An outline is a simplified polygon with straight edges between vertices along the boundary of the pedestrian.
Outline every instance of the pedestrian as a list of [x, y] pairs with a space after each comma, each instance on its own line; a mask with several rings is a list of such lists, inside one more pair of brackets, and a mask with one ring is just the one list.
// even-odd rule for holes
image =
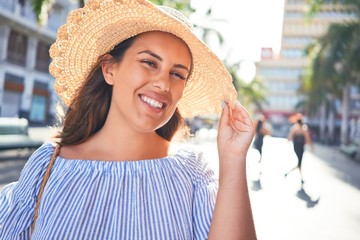
[[[193, 32], [190, 22], [175, 9], [154, 5], [146, 0], [88, 0], [84, 7], [71, 13], [66, 24], [59, 29], [56, 42], [50, 48], [51, 61], [50, 72], [55, 78], [55, 90], [68, 108], [64, 117], [63, 127], [56, 137], [56, 144], [46, 143], [31, 156], [22, 171], [19, 181], [5, 186], [0, 195], [0, 239], [179, 239], [256, 239], [246, 179], [246, 155], [254, 133], [254, 126], [248, 113], [236, 99], [236, 92], [230, 75], [223, 64]], [[171, 153], [171, 140], [183, 122], [182, 118], [212, 112], [221, 113], [217, 139], [219, 158], [219, 184], [200, 153], [185, 146]], [[227, 103], [222, 110], [222, 99]]]
[[262, 150], [264, 138], [266, 135], [270, 135], [271, 133], [270, 129], [266, 126], [265, 118], [261, 117], [263, 118], [258, 119], [255, 125], [255, 136], [253, 144], [254, 148], [260, 153], [259, 162], [261, 162], [262, 158]]
[[303, 123], [302, 119], [302, 115], [298, 114], [297, 113], [297, 118], [294, 120], [296, 121], [289, 131], [288, 138], [289, 141], [292, 141], [293, 145], [293, 148], [298, 160], [298, 165], [293, 168], [289, 171], [285, 173], [285, 177], [287, 177], [289, 173], [297, 169], [299, 170], [301, 178], [301, 184], [305, 183], [304, 182], [302, 174], [302, 162], [306, 144], [310, 146], [313, 151], [313, 146], [310, 133], [307, 125]]

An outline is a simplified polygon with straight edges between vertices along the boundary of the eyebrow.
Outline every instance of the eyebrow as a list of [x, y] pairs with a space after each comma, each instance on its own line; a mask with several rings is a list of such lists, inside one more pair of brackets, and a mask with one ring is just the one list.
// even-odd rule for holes
[[[163, 60], [160, 56], [149, 50], [145, 50], [137, 53], [140, 54], [144, 53], [148, 54], [152, 56], [160, 61], [164, 61]], [[181, 68], [187, 70], [189, 73], [189, 69], [185, 66], [181, 64], [175, 64], [174, 67]]]

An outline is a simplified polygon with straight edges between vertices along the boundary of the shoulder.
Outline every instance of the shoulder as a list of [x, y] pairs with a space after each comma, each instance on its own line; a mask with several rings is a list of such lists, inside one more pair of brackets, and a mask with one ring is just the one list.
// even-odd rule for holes
[[307, 125], [305, 124], [302, 125], [302, 130], [304, 131], [308, 131], [309, 129]]
[[[19, 232], [24, 232], [31, 225], [34, 208], [42, 178], [52, 154], [54, 150], [54, 145], [51, 143], [45, 143], [32, 154], [25, 165], [21, 173], [18, 181], [5, 186], [0, 193], [0, 237], [2, 239], [15, 239], [15, 234], [18, 238]], [[1, 229], [1, 224], [4, 228]]]
[[210, 166], [209, 162], [208, 161], [204, 156], [203, 152], [190, 146], [184, 144], [178, 152], [177, 155], [178, 160], [184, 169], [190, 174], [192, 178], [195, 183], [205, 183], [207, 184], [208, 182], [215, 181], [215, 178], [213, 170]]
[[200, 165], [203, 160], [203, 152], [199, 150], [194, 148], [191, 146], [187, 144], [182, 144], [177, 151], [176, 155], [178, 160], [184, 165], [188, 168], [195, 168]]
[[27, 162], [24, 167], [22, 174], [27, 170], [35, 170], [41, 168], [49, 162], [52, 154], [53, 154], [55, 148], [55, 144], [50, 142], [46, 142], [32, 154]]
[[25, 165], [20, 175], [19, 181], [14, 189], [14, 193], [18, 193], [21, 198], [27, 196], [25, 197], [33, 196], [37, 195], [38, 189], [43, 175], [50, 160], [52, 153], [53, 155], [55, 144], [48, 142], [45, 143], [32, 154]]

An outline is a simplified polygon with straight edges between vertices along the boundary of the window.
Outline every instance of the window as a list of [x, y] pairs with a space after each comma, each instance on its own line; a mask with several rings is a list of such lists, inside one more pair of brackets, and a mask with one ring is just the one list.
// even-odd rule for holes
[[281, 67], [277, 68], [266, 67], [259, 69], [259, 75], [267, 77], [278, 78], [286, 77], [287, 78], [299, 78], [302, 73], [303, 70], [300, 68], [291, 68]]
[[19, 65], [25, 66], [26, 62], [27, 42], [27, 38], [26, 36], [11, 30], [8, 43], [8, 51], [7, 60], [12, 63]]
[[47, 117], [48, 102], [49, 96], [48, 84], [35, 80], [33, 88], [33, 93], [30, 111], [29, 118], [31, 121], [36, 122], [45, 122]]
[[283, 49], [281, 52], [282, 57], [287, 58], [299, 58], [304, 57], [304, 51], [301, 49]]
[[47, 27], [51, 30], [56, 32], [61, 25], [61, 23], [65, 21], [66, 19], [63, 18], [64, 14], [64, 9], [61, 5], [55, 4], [51, 10], [50, 15], [49, 13], [48, 25]]
[[29, 117], [31, 121], [42, 122], [44, 122], [46, 119], [46, 98], [45, 96], [37, 95], [33, 95], [32, 100], [30, 112]]
[[37, 52], [36, 63], [35, 68], [40, 71], [44, 72], [48, 72], [48, 69], [50, 62], [49, 50], [50, 46], [44, 43], [40, 42], [39, 43], [37, 47]]
[[303, 36], [293, 37], [289, 37], [285, 36], [287, 37], [283, 37], [283, 43], [289, 45], [298, 45], [305, 46], [309, 44], [313, 41], [313, 38], [309, 36]]

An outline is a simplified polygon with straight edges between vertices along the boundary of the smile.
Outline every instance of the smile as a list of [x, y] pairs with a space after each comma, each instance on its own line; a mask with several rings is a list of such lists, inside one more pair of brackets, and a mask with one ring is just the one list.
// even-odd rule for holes
[[151, 106], [155, 108], [159, 108], [160, 109], [162, 108], [164, 104], [148, 97], [142, 95], [140, 96], [142, 100]]

